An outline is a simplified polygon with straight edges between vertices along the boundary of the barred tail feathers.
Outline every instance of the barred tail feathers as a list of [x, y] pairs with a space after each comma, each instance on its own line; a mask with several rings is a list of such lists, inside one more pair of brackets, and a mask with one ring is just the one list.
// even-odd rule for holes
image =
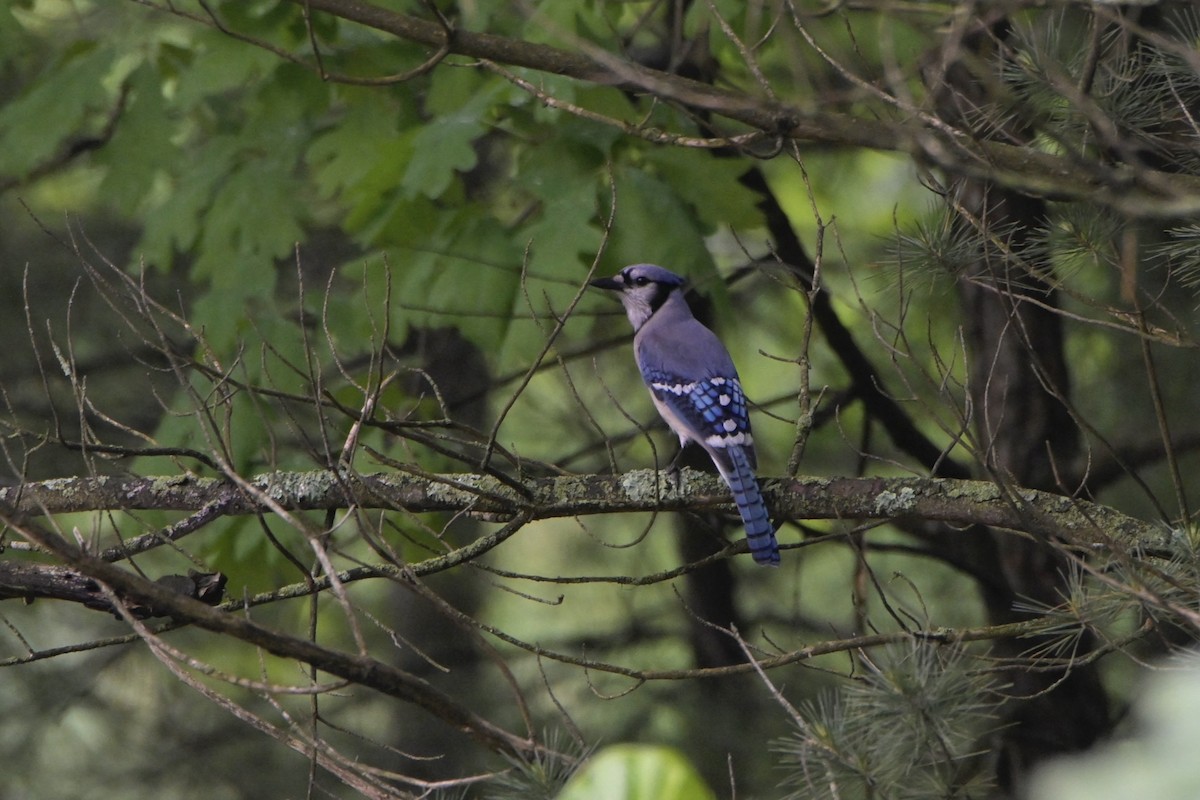
[[754, 472], [744, 449], [738, 446], [729, 446], [722, 448], [710, 448], [709, 452], [722, 477], [730, 489], [744, 524], [751, 555], [756, 563], [768, 566], [779, 566], [780, 554], [767, 508], [760, 492]]

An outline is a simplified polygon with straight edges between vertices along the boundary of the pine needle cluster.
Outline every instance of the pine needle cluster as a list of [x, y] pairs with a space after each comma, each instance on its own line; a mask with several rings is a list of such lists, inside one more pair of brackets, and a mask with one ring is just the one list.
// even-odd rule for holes
[[[1101, 23], [1068, 9], [1037, 17], [1036, 25], [1017, 22], [1003, 44], [995, 73], [975, 76], [988, 91], [960, 111], [964, 128], [1020, 146], [1058, 153], [1130, 176], [1145, 170], [1200, 176], [1200, 121], [1200, 70], [1196, 69], [1195, 42], [1200, 41], [1200, 9], [1186, 4], [1163, 4], [1153, 25]], [[1049, 286], [1062, 286], [1082, 269], [1091, 269], [1089, 280], [1130, 268], [1134, 253], [1121, 251], [1130, 220], [1085, 198], [1047, 203], [1043, 221], [1031, 225], [1029, 219], [1014, 227], [962, 213], [951, 188], [942, 189], [943, 201], [924, 219], [896, 233], [889, 258], [909, 286], [962, 277], [972, 264], [1008, 262], [1006, 276], [1026, 272]], [[1164, 270], [1168, 279], [1196, 292], [1200, 291], [1200, 227], [1186, 219], [1156, 230], [1138, 228], [1140, 246], [1136, 256], [1143, 269]]]
[[827, 695], [803, 708], [794, 733], [776, 745], [788, 773], [783, 785], [790, 789], [789, 798], [848, 800], [856, 798], [890, 798], [897, 800], [982, 796], [987, 787], [986, 770], [979, 770], [980, 742], [997, 727], [997, 688], [987, 672], [970, 668], [963, 649], [915, 639], [860, 658], [861, 672], [839, 695]]
[[483, 796], [491, 800], [553, 800], [578, 768], [592, 753], [594, 746], [563, 735], [557, 728], [546, 734], [543, 748], [524, 758], [506, 757], [511, 767], [489, 781]]

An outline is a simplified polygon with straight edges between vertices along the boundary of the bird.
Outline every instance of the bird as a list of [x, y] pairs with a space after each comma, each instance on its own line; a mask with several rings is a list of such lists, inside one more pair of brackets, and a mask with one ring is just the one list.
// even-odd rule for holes
[[633, 342], [636, 363], [659, 414], [680, 440], [681, 453], [690, 441], [704, 448], [731, 492], [742, 520], [753, 560], [760, 565], [779, 566], [780, 554], [774, 530], [756, 478], [757, 461], [744, 392], [730, 354], [717, 336], [694, 317], [684, 296], [685, 279], [663, 267], [651, 264], [629, 265], [612, 276], [590, 280], [590, 286], [617, 293], [635, 333]]

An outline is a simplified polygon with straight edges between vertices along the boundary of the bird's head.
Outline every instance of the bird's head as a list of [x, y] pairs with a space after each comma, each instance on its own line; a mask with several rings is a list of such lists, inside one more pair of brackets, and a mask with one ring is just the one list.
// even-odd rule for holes
[[613, 276], [591, 280], [590, 286], [617, 292], [635, 332], [674, 294], [681, 291], [685, 283], [683, 278], [659, 266], [648, 264], [637, 264], [625, 268]]

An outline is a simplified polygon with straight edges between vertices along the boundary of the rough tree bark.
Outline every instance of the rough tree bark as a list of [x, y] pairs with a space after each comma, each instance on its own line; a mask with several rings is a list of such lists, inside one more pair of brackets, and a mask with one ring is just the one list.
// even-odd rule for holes
[[[1048, 226], [1046, 201], [984, 180], [960, 176], [952, 179], [947, 199], [958, 213], [956, 223], [964, 240], [978, 242], [974, 258], [962, 265], [957, 285], [969, 358], [968, 389], [980, 458], [985, 470], [1000, 483], [1063, 492], [1058, 470], [1074, 462], [1080, 448], [1077, 428], [1064, 401], [1069, 398], [1070, 382], [1053, 268], [1036, 238]], [[1015, 668], [1004, 671], [1010, 702], [998, 752], [997, 776], [1002, 788], [1017, 796], [1031, 765], [1059, 753], [1085, 749], [1110, 728], [1108, 700], [1094, 664], [1085, 664], [1067, 669], [1034, 670]], [[1011, 21], [996, 11], [963, 40], [964, 59], [947, 64], [934, 87], [942, 117], [963, 125], [982, 138], [1029, 141], [1033, 134], [1017, 121], [980, 124], [978, 110], [993, 102]], [[1044, 538], [1022, 539], [998, 532], [991, 536], [996, 560], [980, 588], [990, 620], [999, 625], [1026, 617], [1015, 609], [1018, 602], [1055, 606], [1063, 601], [1070, 568], [1065, 554]], [[1018, 659], [1038, 646], [1038, 639], [998, 640], [994, 649], [997, 657]], [[997, 72], [986, 76], [966, 63], [991, 63]], [[1080, 643], [1080, 656], [1094, 645], [1087, 636]]]

